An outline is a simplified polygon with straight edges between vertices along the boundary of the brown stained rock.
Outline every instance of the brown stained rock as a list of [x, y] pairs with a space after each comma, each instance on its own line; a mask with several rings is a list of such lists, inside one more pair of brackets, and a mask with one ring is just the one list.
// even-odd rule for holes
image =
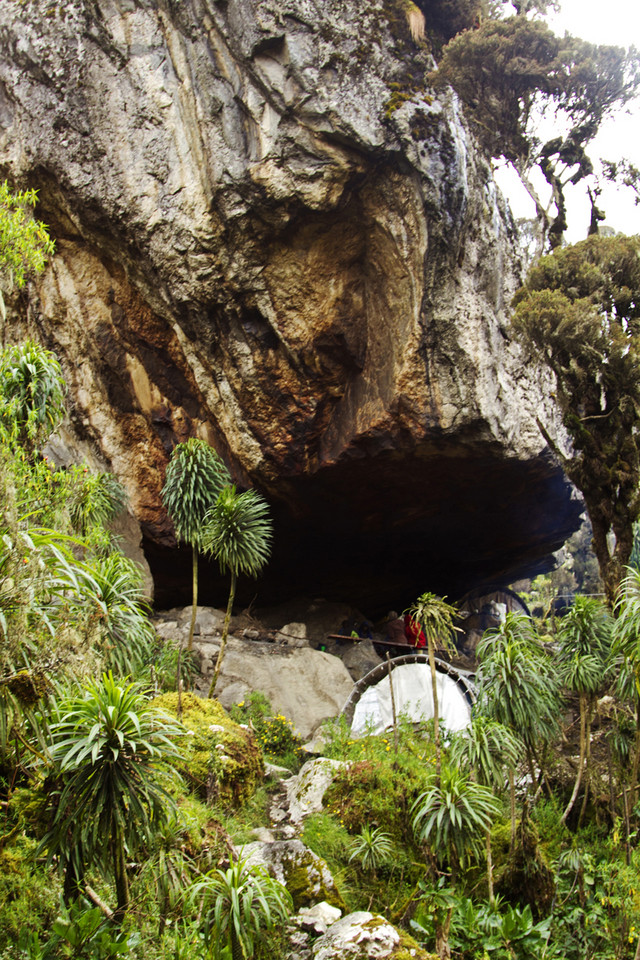
[[[423, 80], [434, 64], [425, 43], [412, 39], [402, 4], [392, 0], [227, 0], [190, 0], [167, 6], [76, 0], [50, 6], [29, 0], [0, 6], [0, 176], [40, 190], [39, 216], [51, 225], [58, 249], [46, 274], [13, 305], [12, 337], [35, 331], [61, 358], [73, 400], [72, 429], [124, 481], [141, 527], [160, 605], [187, 601], [190, 587], [190, 551], [175, 551], [172, 530], [159, 497], [172, 445], [196, 434], [211, 441], [241, 485], [256, 485], [272, 503], [276, 533], [274, 558], [259, 588], [261, 603], [308, 592], [359, 605], [370, 616], [407, 603], [426, 588], [456, 596], [483, 580], [510, 579], [536, 571], [576, 526], [579, 509], [557, 465], [544, 454], [536, 416], [555, 432], [552, 386], [510, 340], [506, 318], [520, 270], [515, 228], [451, 95], [434, 99]], [[227, 588], [214, 568], [203, 565], [202, 601], [222, 605]], [[238, 600], [248, 604], [257, 587], [240, 582]]]

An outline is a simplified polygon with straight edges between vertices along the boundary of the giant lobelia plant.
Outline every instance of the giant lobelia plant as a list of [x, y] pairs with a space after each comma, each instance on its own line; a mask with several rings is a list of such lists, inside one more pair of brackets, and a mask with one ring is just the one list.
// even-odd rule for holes
[[51, 862], [55, 856], [65, 867], [65, 893], [68, 900], [73, 900], [81, 888], [86, 870], [93, 866], [113, 874], [117, 900], [116, 918], [121, 920], [129, 906], [129, 884], [125, 858], [126, 852], [135, 853], [144, 849], [160, 826], [175, 809], [175, 803], [162, 785], [160, 773], [163, 762], [178, 755], [177, 740], [183, 729], [171, 718], [152, 707], [137, 683], [119, 683], [107, 672], [100, 680], [87, 683], [82, 692], [58, 703], [57, 719], [51, 726], [52, 743], [50, 751], [54, 766], [54, 786], [47, 798], [51, 815], [50, 827], [41, 844]]
[[272, 523], [267, 502], [254, 489], [238, 493], [233, 485], [222, 490], [213, 508], [207, 516], [203, 536], [203, 548], [214, 556], [223, 572], [229, 571], [231, 577], [230, 590], [219, 653], [209, 694], [213, 698], [224, 658], [238, 574], [257, 576], [267, 562], [270, 553], [272, 536]]
[[217, 452], [204, 440], [193, 438], [176, 446], [166, 470], [165, 483], [162, 490], [163, 502], [174, 524], [177, 539], [192, 546], [192, 610], [187, 650], [192, 651], [197, 610], [198, 590], [198, 555], [203, 546], [203, 538], [205, 518], [214, 505], [218, 496], [225, 485], [229, 484], [231, 479], [228, 470]]

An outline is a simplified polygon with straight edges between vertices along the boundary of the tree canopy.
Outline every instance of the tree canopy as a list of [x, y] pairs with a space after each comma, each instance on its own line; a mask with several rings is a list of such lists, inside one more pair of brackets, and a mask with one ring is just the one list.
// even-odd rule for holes
[[[540, 260], [530, 271], [526, 283], [516, 295], [513, 328], [540, 361], [554, 372], [557, 383], [557, 401], [573, 446], [569, 452], [563, 452], [544, 424], [540, 424], [543, 434], [560, 458], [567, 474], [582, 493], [593, 529], [593, 544], [609, 602], [612, 603], [633, 546], [633, 524], [640, 515], [640, 452], [638, 431], [640, 427], [640, 237], [591, 237], [573, 246], [560, 249]], [[615, 534], [615, 546], [610, 546], [608, 533]]]
[[[458, 33], [445, 47], [432, 81], [438, 87], [448, 83], [462, 99], [476, 136], [491, 158], [503, 158], [514, 166], [535, 203], [544, 238], [548, 234], [551, 247], [559, 245], [566, 228], [565, 187], [583, 182], [589, 186], [592, 206], [592, 233], [603, 215], [596, 205], [598, 194], [593, 163], [587, 152], [603, 121], [638, 95], [640, 88], [640, 59], [636, 50], [593, 44], [567, 34], [558, 38], [544, 22], [521, 14], [503, 19], [486, 19], [475, 28]], [[551, 188], [553, 216], [541, 199], [530, 175], [537, 167]]]

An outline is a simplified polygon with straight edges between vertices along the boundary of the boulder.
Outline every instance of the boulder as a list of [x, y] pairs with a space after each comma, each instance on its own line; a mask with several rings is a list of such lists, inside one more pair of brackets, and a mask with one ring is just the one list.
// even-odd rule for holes
[[382, 917], [366, 912], [356, 912], [343, 917], [328, 928], [327, 932], [317, 939], [313, 946], [313, 960], [362, 960], [394, 958], [398, 960], [438, 960], [432, 955], [427, 953], [407, 934], [398, 930]]
[[351, 677], [354, 681], [358, 681], [383, 662], [374, 649], [373, 641], [369, 639], [364, 639], [347, 647], [341, 655], [341, 658]]
[[287, 791], [289, 820], [296, 825], [300, 825], [309, 814], [322, 811], [324, 794], [333, 781], [336, 771], [344, 767], [346, 762], [325, 758], [314, 758], [307, 761], [303, 766], [298, 775], [285, 782]]
[[326, 933], [328, 927], [335, 923], [341, 917], [342, 913], [340, 909], [329, 904], [325, 900], [308, 908], [301, 908], [298, 912], [303, 929], [307, 930], [316, 935], [320, 935]]
[[291, 839], [265, 843], [256, 842], [242, 846], [238, 851], [240, 859], [245, 860], [250, 864], [263, 864], [272, 876], [286, 886], [293, 899], [294, 908], [310, 907], [323, 901], [343, 912], [347, 909], [325, 861], [310, 850], [298, 839]]
[[[268, 697], [274, 710], [291, 720], [301, 738], [308, 739], [322, 721], [339, 715], [353, 688], [351, 677], [340, 659], [310, 648], [297, 648], [230, 637], [216, 691], [217, 698], [226, 709], [245, 698], [249, 692], [258, 691]], [[218, 647], [215, 643], [196, 643], [195, 647], [203, 654], [203, 674], [202, 689], [208, 692], [209, 680]]]
[[[217, 700], [206, 700], [185, 691], [182, 695], [182, 710], [181, 719], [187, 732], [181, 745], [181, 758], [173, 763], [177, 769], [203, 799], [218, 799], [231, 806], [239, 806], [252, 796], [257, 786], [264, 779], [264, 766], [261, 749], [252, 731], [232, 721]], [[153, 704], [176, 717], [178, 712], [178, 693], [166, 693], [154, 699]]]

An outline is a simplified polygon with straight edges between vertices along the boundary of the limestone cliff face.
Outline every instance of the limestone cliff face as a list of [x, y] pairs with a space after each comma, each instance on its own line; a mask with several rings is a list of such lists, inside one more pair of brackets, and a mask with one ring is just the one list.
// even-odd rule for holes
[[508, 339], [504, 315], [517, 278], [513, 231], [486, 164], [470, 141], [454, 97], [435, 99], [425, 93], [424, 75], [433, 67], [427, 44], [411, 39], [403, 0], [8, 0], [0, 6], [0, 174], [40, 189], [39, 216], [51, 224], [58, 251], [44, 277], [28, 292], [28, 324], [63, 360], [74, 404], [72, 428], [126, 482], [161, 592], [171, 592], [180, 576], [162, 574], [174, 539], [158, 496], [171, 446], [194, 433], [207, 438], [226, 459], [238, 481], [259, 486], [272, 502], [277, 524], [276, 558], [260, 596], [307, 587], [317, 593], [382, 603], [381, 588], [410, 597], [419, 589], [462, 590], [482, 578], [521, 573], [558, 546], [575, 524], [577, 509], [556, 467], [546, 459], [534, 416], [553, 420], [545, 386]]

